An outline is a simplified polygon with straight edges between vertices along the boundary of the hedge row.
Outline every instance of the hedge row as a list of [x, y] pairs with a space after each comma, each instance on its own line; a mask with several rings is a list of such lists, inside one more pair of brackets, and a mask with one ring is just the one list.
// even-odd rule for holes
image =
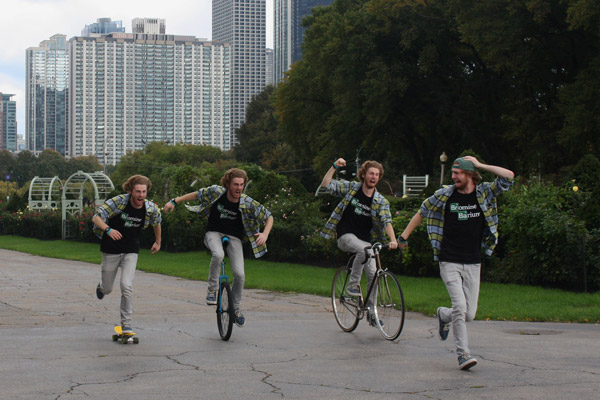
[[[590, 208], [590, 204], [598, 198], [593, 192], [573, 191], [570, 186], [562, 188], [549, 185], [519, 185], [500, 198], [500, 243], [493, 256], [485, 259], [482, 271], [484, 280], [488, 281], [548, 286], [580, 291], [594, 291], [600, 289], [600, 230], [592, 223], [598, 220], [598, 208]], [[268, 242], [269, 252], [265, 259], [335, 267], [344, 263], [347, 256], [337, 249], [335, 240], [326, 240], [319, 235], [319, 231], [337, 200], [330, 196], [315, 197], [304, 192], [300, 188], [282, 187], [277, 180], [255, 186], [255, 192], [267, 194], [254, 196], [271, 210], [276, 221]], [[184, 207], [177, 207], [174, 213], [162, 216], [163, 250], [175, 252], [204, 249], [203, 240], [207, 220], [198, 214], [188, 212]], [[423, 222], [410, 238], [409, 247], [402, 256], [399, 252], [383, 252], [383, 263], [396, 273], [413, 276], [439, 276], [438, 265], [433, 261], [431, 249]], [[0, 208], [0, 233], [47, 239], [59, 239], [61, 235], [61, 215], [58, 211], [40, 212], [8, 212]], [[400, 233], [419, 207], [421, 200], [403, 200], [391, 199], [395, 230]], [[91, 230], [92, 209], [68, 220], [68, 224], [76, 235], [75, 240], [97, 241]], [[142, 236], [142, 246], [149, 248], [154, 239], [152, 229], [146, 229]]]

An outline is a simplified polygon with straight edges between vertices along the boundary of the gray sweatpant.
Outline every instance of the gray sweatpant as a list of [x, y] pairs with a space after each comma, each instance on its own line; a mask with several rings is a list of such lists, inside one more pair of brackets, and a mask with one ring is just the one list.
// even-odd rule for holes
[[474, 319], [477, 310], [480, 285], [480, 274], [481, 264], [461, 264], [449, 262], [440, 262], [440, 274], [447, 288], [452, 304], [452, 308], [448, 308], [444, 307], [440, 308], [440, 315], [443, 322], [451, 322], [454, 337], [458, 355], [465, 354], [470, 354], [466, 324]]
[[112, 292], [118, 268], [121, 267], [120, 285], [121, 295], [120, 314], [121, 312], [121, 325], [131, 325], [133, 309], [133, 282], [137, 264], [138, 257], [137, 253], [110, 254], [102, 252], [101, 276], [100, 289], [106, 295]]
[[[348, 233], [343, 235], [337, 240], [338, 248], [346, 252], [355, 254], [356, 256], [352, 268], [349, 285], [357, 284], [360, 285], [361, 276], [364, 268], [367, 278], [367, 291], [376, 273], [375, 259], [371, 258], [368, 263], [364, 264], [365, 258], [364, 248], [372, 245], [369, 243], [360, 239], [353, 234]], [[374, 290], [370, 297], [366, 302], [367, 306], [372, 305], [373, 301], [372, 300], [376, 298], [376, 290]]]
[[208, 291], [218, 291], [221, 262], [222, 262], [225, 256], [221, 239], [227, 235], [230, 241], [227, 247], [227, 254], [229, 258], [234, 278], [232, 287], [233, 301], [234, 309], [239, 309], [240, 307], [245, 278], [243, 252], [242, 241], [238, 238], [213, 231], [208, 231], [205, 235], [204, 242], [205, 246], [211, 251], [212, 256], [209, 267]]

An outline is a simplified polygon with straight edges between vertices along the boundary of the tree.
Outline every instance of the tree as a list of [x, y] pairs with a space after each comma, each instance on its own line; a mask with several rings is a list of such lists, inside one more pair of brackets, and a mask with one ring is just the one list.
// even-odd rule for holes
[[[337, 156], [353, 154], [361, 148], [364, 157], [384, 160], [391, 169], [414, 173], [431, 173], [441, 151], [465, 147], [475, 139], [479, 140], [486, 117], [495, 113], [492, 96], [482, 103], [483, 92], [490, 88], [488, 71], [479, 67], [477, 56], [471, 47], [462, 43], [445, 2], [424, 2], [391, 0], [345, 0], [334, 2], [331, 7], [318, 9], [307, 19], [302, 60], [292, 66], [287, 79], [278, 87], [276, 103], [285, 139], [296, 148], [306, 147], [298, 153], [306, 159], [314, 160], [315, 165], [322, 170]], [[484, 131], [489, 136], [496, 135], [499, 130], [488, 127]]]
[[70, 176], [78, 171], [90, 172], [103, 171], [103, 166], [99, 162], [95, 155], [86, 156], [76, 157], [72, 158], [67, 161], [66, 170], [66, 175]]
[[[168, 199], [174, 193], [172, 189], [187, 187], [198, 177], [203, 179], [207, 176], [213, 177], [215, 168], [221, 173], [233, 165], [230, 153], [225, 153], [215, 147], [202, 145], [198, 146], [181, 144], [170, 145], [160, 142], [154, 142], [146, 146], [146, 150], [129, 153], [123, 156], [115, 171], [111, 175], [112, 180], [117, 188], [132, 175], [139, 174], [147, 176], [152, 181], [152, 187], [148, 197], [156, 196], [156, 199]], [[200, 176], [196, 177], [194, 172], [190, 174], [190, 170], [197, 172]], [[171, 180], [171, 176], [176, 176], [175, 182]], [[184, 166], [188, 166], [189, 168], [180, 169]], [[187, 185], [184, 181], [189, 178]]]
[[245, 123], [239, 128], [238, 133], [239, 144], [234, 149], [234, 154], [237, 160], [258, 164], [268, 169], [276, 171], [292, 170], [302, 168], [302, 164], [295, 155], [296, 150], [286, 143], [278, 130], [278, 121], [275, 114], [274, 101], [274, 87], [269, 85], [261, 93], [254, 97], [247, 107]]
[[592, 0], [494, 0], [443, 0], [426, 2], [414, 0], [337, 0], [329, 7], [316, 9], [304, 22], [306, 27], [302, 60], [294, 65], [276, 91], [276, 110], [280, 118], [282, 135], [301, 158], [323, 170], [336, 156], [347, 156], [362, 147], [364, 157], [380, 159], [392, 169], [410, 173], [431, 173], [442, 150], [449, 154], [457, 154], [466, 148], [472, 148], [492, 163], [507, 165], [525, 175], [531, 172], [553, 172], [562, 167], [574, 164], [581, 155], [590, 152], [597, 154], [600, 140], [597, 112], [600, 102], [595, 94], [600, 88], [599, 34], [600, 6]]
[[272, 104], [272, 96], [274, 91], [274, 87], [269, 85], [260, 93], [254, 97], [247, 107], [245, 121], [240, 127], [237, 133], [239, 144], [234, 147], [234, 156], [241, 161], [258, 163], [265, 153], [277, 145], [278, 140], [277, 135], [277, 122], [274, 115]]

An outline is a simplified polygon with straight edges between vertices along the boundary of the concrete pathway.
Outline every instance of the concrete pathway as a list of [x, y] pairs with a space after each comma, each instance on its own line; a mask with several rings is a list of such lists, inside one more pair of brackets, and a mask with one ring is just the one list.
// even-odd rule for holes
[[468, 372], [458, 370], [452, 338], [443, 343], [436, 337], [437, 323], [435, 318], [409, 312], [402, 336], [395, 342], [384, 341], [377, 330], [362, 322], [354, 333], [344, 333], [336, 325], [328, 298], [304, 295], [274, 293], [258, 290], [246, 290], [243, 307], [247, 320], [246, 328], [235, 327], [230, 342], [220, 341], [213, 307], [204, 305], [206, 282], [191, 281], [137, 271], [134, 287], [135, 302], [134, 325], [142, 343], [136, 345], [123, 345], [111, 340], [113, 325], [119, 321], [119, 289], [101, 301], [96, 299], [95, 288], [100, 276], [99, 265], [38, 257], [0, 249], [0, 399], [458, 399], [597, 399], [600, 395], [600, 329], [599, 325], [476, 321], [469, 324], [471, 347], [480, 364]]

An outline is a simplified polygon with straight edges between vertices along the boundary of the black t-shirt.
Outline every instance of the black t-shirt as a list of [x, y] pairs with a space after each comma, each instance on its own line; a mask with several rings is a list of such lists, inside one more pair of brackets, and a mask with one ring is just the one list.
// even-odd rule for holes
[[232, 203], [227, 198], [227, 193], [224, 193], [211, 207], [208, 220], [207, 231], [214, 231], [233, 236], [243, 240], [244, 230], [241, 215], [239, 208], [239, 203]]
[[481, 263], [481, 246], [484, 223], [484, 219], [482, 211], [478, 203], [475, 192], [468, 194], [464, 194], [454, 191], [448, 200], [446, 204], [443, 236], [439, 258], [440, 261], [453, 262], [465, 264], [474, 264]]
[[336, 232], [338, 238], [347, 233], [351, 233], [355, 235], [360, 239], [370, 243], [371, 239], [372, 219], [371, 212], [371, 208], [373, 197], [369, 197], [365, 195], [361, 188], [352, 199], [344, 211], [341, 219], [336, 227]]
[[131, 253], [139, 253], [139, 240], [140, 232], [143, 226], [146, 212], [145, 204], [139, 209], [134, 208], [129, 201], [124, 210], [119, 214], [109, 219], [107, 223], [111, 228], [120, 232], [124, 236], [119, 240], [112, 240], [106, 233], [102, 235], [101, 246], [101, 252], [112, 254]]

